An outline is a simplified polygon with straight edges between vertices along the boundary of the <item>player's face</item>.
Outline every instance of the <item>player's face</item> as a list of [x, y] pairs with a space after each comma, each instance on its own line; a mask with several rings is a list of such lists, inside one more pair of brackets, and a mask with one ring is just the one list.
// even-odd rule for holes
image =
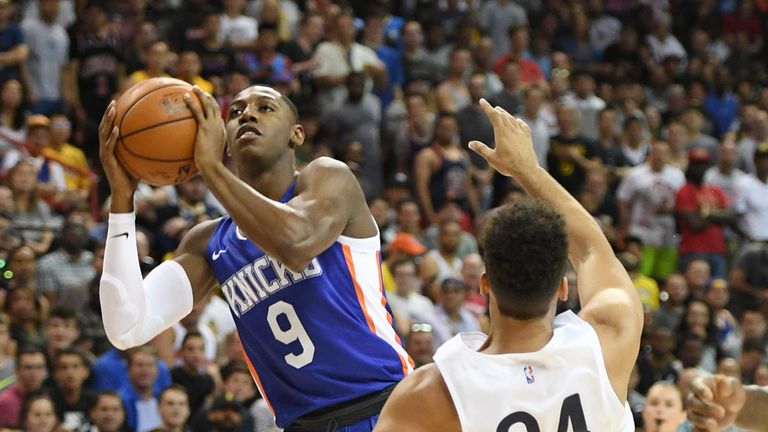
[[294, 115], [290, 108], [277, 91], [271, 88], [262, 86], [252, 86], [240, 92], [235, 98], [230, 106], [226, 123], [228, 144], [233, 157], [237, 159], [246, 152], [252, 153], [260, 159], [275, 159], [291, 149], [290, 144], [299, 145], [303, 142], [303, 130], [295, 121]]

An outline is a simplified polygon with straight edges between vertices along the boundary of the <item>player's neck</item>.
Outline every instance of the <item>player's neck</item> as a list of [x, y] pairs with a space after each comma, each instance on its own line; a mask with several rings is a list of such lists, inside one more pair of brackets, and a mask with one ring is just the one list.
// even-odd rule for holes
[[[295, 170], [293, 167], [293, 159], [289, 161], [281, 161], [277, 163], [270, 169], [264, 171], [252, 172], [246, 172], [242, 169], [239, 169], [241, 179], [260, 193], [273, 200], [279, 200], [284, 194], [295, 178]], [[290, 168], [282, 165], [289, 162], [291, 164]]]
[[491, 318], [491, 328], [487, 341], [479, 351], [488, 354], [529, 353], [541, 350], [550, 340], [553, 334], [553, 317], [548, 313], [542, 317], [524, 321], [518, 320], [495, 313]]

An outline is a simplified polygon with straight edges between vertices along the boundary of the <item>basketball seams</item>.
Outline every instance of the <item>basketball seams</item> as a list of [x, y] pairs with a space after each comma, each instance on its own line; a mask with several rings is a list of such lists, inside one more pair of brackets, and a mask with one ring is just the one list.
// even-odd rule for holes
[[119, 129], [120, 134], [120, 138], [123, 138], [122, 131], [123, 122], [133, 108], [137, 104], [146, 97], [155, 92], [172, 86], [180, 86], [180, 83], [176, 82], [170, 82], [170, 83], [154, 88], [134, 100], [132, 104], [127, 107], [120, 120]]
[[121, 156], [122, 150], [126, 148], [124, 142], [122, 146], [116, 146], [115, 150], [117, 150], [115, 154], [120, 164], [128, 173], [131, 177], [139, 179], [141, 177], [135, 170], [131, 168], [129, 164], [124, 163]]
[[170, 120], [165, 121], [141, 128], [135, 130], [130, 133], [125, 135], [121, 135], [121, 139], [125, 140], [125, 139], [154, 128], [162, 126], [173, 123], [196, 118], [193, 116], [186, 117]]

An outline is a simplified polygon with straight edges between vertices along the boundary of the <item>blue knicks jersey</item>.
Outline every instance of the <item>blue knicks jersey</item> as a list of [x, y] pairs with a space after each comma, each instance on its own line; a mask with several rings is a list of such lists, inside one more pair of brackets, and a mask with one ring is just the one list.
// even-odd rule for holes
[[[392, 316], [382, 287], [379, 236], [363, 239], [357, 239], [340, 236], [334, 244], [314, 259], [303, 272], [295, 273], [265, 253], [241, 233], [231, 218], [224, 216], [217, 226], [208, 244], [207, 258], [220, 284], [237, 326], [251, 373], [267, 403], [275, 415], [277, 426], [285, 427], [304, 414], [379, 391], [398, 382], [411, 372], [413, 365], [392, 325]], [[294, 183], [280, 201], [285, 202], [293, 196]]]

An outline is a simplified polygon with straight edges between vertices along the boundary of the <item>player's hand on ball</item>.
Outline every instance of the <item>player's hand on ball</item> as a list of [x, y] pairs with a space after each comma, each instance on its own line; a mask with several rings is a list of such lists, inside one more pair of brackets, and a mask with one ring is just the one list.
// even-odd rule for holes
[[120, 164], [115, 154], [115, 148], [119, 132], [118, 127], [113, 124], [116, 111], [116, 102], [113, 100], [107, 108], [104, 114], [99, 127], [100, 155], [101, 162], [111, 189], [113, 199], [133, 199], [133, 194], [136, 189], [138, 181], [130, 176]]
[[718, 375], [714, 376], [698, 377], [691, 382], [691, 394], [688, 400], [688, 418], [694, 426], [694, 432], [717, 432], [734, 423], [735, 419], [746, 401], [746, 394], [740, 382], [733, 378]]
[[201, 102], [202, 108], [193, 103], [191, 94], [187, 93], [184, 97], [186, 102], [196, 119], [198, 124], [198, 129], [195, 143], [194, 158], [196, 166], [202, 171], [207, 167], [222, 161], [224, 150], [226, 143], [226, 134], [225, 125], [221, 115], [220, 108], [214, 97], [198, 88], [200, 87], [195, 86], [194, 91]]
[[523, 173], [538, 167], [538, 160], [533, 149], [530, 128], [521, 120], [516, 118], [500, 107], [492, 107], [485, 99], [481, 99], [480, 104], [492, 124], [494, 131], [495, 149], [492, 149], [480, 141], [471, 141], [468, 146], [488, 161], [490, 165], [502, 174], [512, 176]]

